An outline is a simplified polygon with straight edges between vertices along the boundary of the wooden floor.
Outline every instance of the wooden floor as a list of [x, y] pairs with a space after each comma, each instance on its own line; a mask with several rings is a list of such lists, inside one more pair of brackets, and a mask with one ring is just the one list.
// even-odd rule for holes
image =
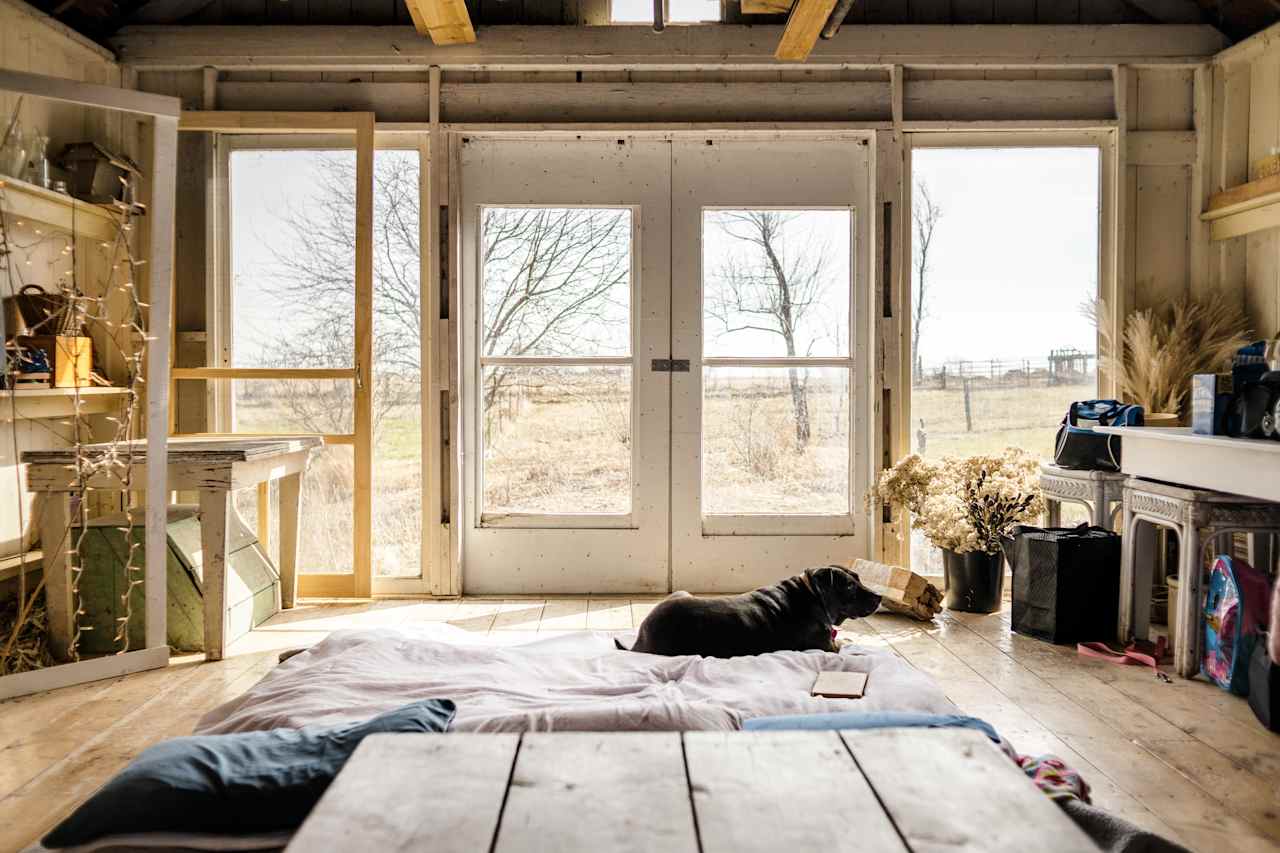
[[[1273, 851], [1280, 848], [1280, 738], [1260, 728], [1246, 702], [1204, 682], [1160, 683], [1146, 670], [1077, 659], [1073, 651], [1010, 634], [1007, 610], [989, 617], [947, 612], [933, 626], [883, 614], [849, 624], [846, 636], [863, 645], [890, 650], [939, 681], [950, 698], [966, 712], [991, 721], [1021, 752], [1056, 754], [1079, 770], [1093, 787], [1096, 803], [1179, 841], [1194, 850]], [[167, 737], [187, 734], [204, 711], [244, 691], [273, 667], [279, 650], [313, 644], [333, 629], [445, 621], [506, 644], [569, 631], [625, 629], [639, 623], [655, 599], [596, 599], [417, 601], [305, 606], [281, 615], [232, 646], [225, 661], [206, 665], [197, 655], [178, 658], [166, 669], [0, 703], [0, 851], [17, 850], [33, 841], [145, 747]]]

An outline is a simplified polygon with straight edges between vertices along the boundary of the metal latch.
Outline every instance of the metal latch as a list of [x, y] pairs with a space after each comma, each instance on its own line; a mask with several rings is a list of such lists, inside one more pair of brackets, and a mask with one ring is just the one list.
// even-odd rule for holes
[[690, 360], [686, 359], [653, 359], [651, 362], [651, 370], [654, 372], [681, 372], [686, 373], [690, 371]]

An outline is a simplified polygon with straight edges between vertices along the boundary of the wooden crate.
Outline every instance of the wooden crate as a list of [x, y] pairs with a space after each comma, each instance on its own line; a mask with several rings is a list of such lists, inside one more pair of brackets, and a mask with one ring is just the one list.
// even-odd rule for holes
[[[123, 514], [90, 520], [89, 530], [81, 546], [84, 569], [79, 583], [84, 611], [80, 647], [84, 653], [108, 653], [120, 650], [114, 641], [117, 618], [124, 614], [123, 595], [127, 584], [124, 568], [128, 553]], [[182, 651], [203, 651], [203, 609], [200, 523], [195, 506], [176, 506], [169, 508], [167, 576], [167, 633], [169, 646]], [[234, 641], [279, 611], [279, 577], [254, 535], [237, 514], [228, 519], [227, 597], [227, 641]], [[140, 648], [145, 644], [144, 589], [138, 585], [131, 593], [132, 614], [129, 625], [129, 647]], [[139, 545], [145, 539], [141, 525], [130, 532]], [[135, 557], [140, 565], [143, 561], [143, 551], [140, 546]]]

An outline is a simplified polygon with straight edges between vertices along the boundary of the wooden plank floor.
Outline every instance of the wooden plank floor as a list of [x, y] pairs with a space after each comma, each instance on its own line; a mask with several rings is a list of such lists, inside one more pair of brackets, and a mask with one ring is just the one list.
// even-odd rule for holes
[[[883, 613], [847, 625], [845, 635], [859, 644], [889, 650], [938, 680], [963, 711], [989, 720], [1022, 752], [1059, 754], [1093, 785], [1096, 803], [1198, 850], [1275, 851], [1280, 843], [1280, 738], [1260, 728], [1246, 702], [1203, 682], [1161, 683], [1145, 670], [1077, 659], [1073, 651], [1010, 634], [1008, 609], [989, 617], [947, 612], [932, 626]], [[447, 622], [505, 644], [588, 629], [613, 630], [637, 625], [657, 599], [467, 599], [456, 601], [391, 600], [368, 603], [303, 606], [279, 616], [230, 647], [227, 660], [205, 664], [199, 656], [179, 657], [166, 669], [0, 703], [0, 851], [19, 850], [39, 836], [144, 748], [164, 738], [186, 734], [205, 711], [244, 691], [273, 667], [279, 650], [310, 645], [337, 628]]]

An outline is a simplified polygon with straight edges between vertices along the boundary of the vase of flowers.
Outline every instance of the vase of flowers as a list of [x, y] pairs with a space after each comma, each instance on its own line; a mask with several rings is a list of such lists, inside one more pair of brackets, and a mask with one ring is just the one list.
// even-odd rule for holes
[[1038, 518], [1045, 509], [1039, 487], [1039, 461], [1030, 454], [1012, 447], [997, 455], [947, 457], [931, 462], [914, 453], [881, 474], [871, 496], [873, 500], [905, 507], [911, 514], [911, 527], [921, 531], [931, 543], [943, 551], [947, 608], [970, 612], [993, 612], [999, 608], [1003, 592], [1003, 544], [1016, 525]]

